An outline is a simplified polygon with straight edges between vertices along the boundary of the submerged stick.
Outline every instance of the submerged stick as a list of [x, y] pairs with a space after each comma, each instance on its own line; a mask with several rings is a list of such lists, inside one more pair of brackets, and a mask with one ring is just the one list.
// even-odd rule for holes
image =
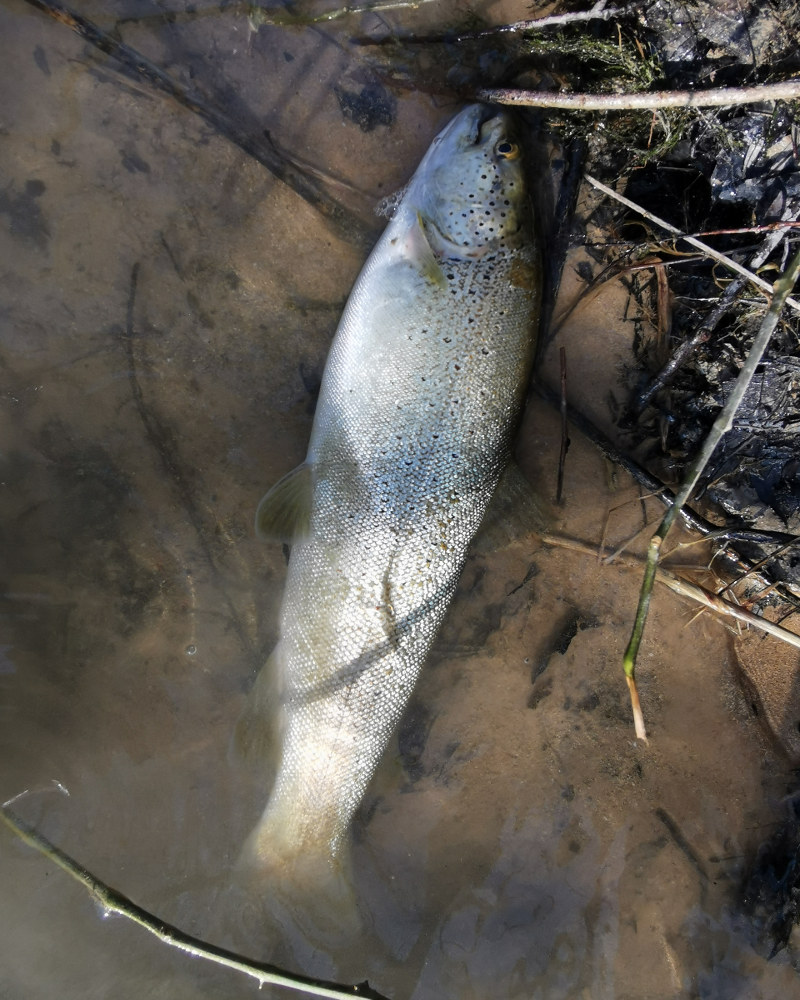
[[648, 614], [653, 585], [662, 544], [679, 512], [693, 491], [713, 452], [722, 438], [731, 428], [735, 414], [762, 359], [789, 295], [800, 274], [800, 252], [797, 252], [784, 274], [774, 283], [772, 300], [747, 357], [731, 391], [728, 401], [720, 411], [700, 450], [691, 465], [684, 482], [650, 542], [636, 616], [630, 640], [623, 658], [623, 667], [630, 690], [637, 738], [647, 739], [641, 709], [637, 713], [638, 701], [635, 682], [635, 665]]
[[198, 116], [216, 131], [257, 161], [320, 213], [335, 230], [339, 238], [363, 248], [372, 244], [372, 234], [359, 219], [332, 198], [309, 176], [278, 151], [265, 132], [254, 121], [252, 131], [240, 126], [221, 110], [214, 106], [199, 93], [175, 79], [136, 50], [122, 42], [79, 13], [54, 0], [25, 0], [29, 4], [70, 28], [86, 41], [118, 62], [125, 72], [149, 84]]
[[[394, 44], [412, 44], [455, 43], [491, 37], [500, 34], [534, 32], [549, 28], [594, 20], [606, 21], [616, 17], [627, 15], [635, 4], [625, 8], [605, 8], [601, 2], [589, 11], [577, 11], [517, 21], [512, 23], [460, 32], [436, 32], [425, 35], [404, 34], [400, 35], [394, 34], [378, 39], [363, 37], [352, 39], [359, 45], [384, 46]], [[368, 9], [378, 10], [393, 6], [388, 3], [385, 7], [377, 6]]]
[[565, 347], [560, 347], [560, 376], [561, 394], [560, 403], [561, 425], [561, 442], [558, 469], [556, 501], [559, 505], [562, 501], [564, 474], [566, 457], [569, 446], [567, 407], [567, 377], [566, 354]]
[[800, 97], [800, 80], [789, 80], [780, 82], [740, 88], [719, 88], [704, 90], [676, 91], [612, 94], [560, 93], [499, 88], [484, 88], [476, 91], [476, 99], [480, 101], [518, 106], [551, 108], [578, 111], [602, 111], [723, 106], [740, 105], [779, 100], [794, 100]]
[[337, 984], [289, 973], [274, 966], [249, 960], [187, 934], [151, 914], [114, 889], [108, 886], [14, 813], [6, 803], [0, 809], [0, 817], [12, 831], [26, 843], [39, 851], [83, 886], [105, 914], [117, 914], [131, 920], [166, 944], [193, 957], [209, 961], [254, 978], [261, 988], [266, 983], [314, 997], [341, 1000], [363, 997], [369, 1000], [387, 1000], [387, 998], [373, 990], [367, 982], [351, 986]]

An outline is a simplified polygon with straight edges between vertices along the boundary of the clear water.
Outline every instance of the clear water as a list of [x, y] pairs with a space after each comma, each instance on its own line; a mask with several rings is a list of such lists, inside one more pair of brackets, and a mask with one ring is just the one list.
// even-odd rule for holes
[[[195, 115], [114, 68], [75, 34], [18, 0], [0, 7], [2, 126], [0, 133], [0, 436], [0, 590], [0, 796], [30, 791], [18, 811], [100, 877], [161, 917], [219, 944], [329, 978], [365, 978], [391, 998], [556, 998], [789, 997], [799, 988], [787, 953], [768, 964], [753, 951], [734, 898], [748, 855], [770, 829], [788, 776], [737, 691], [728, 633], [669, 595], [657, 594], [639, 669], [651, 744], [634, 744], [620, 665], [639, 582], [637, 573], [545, 546], [529, 535], [473, 556], [434, 656], [355, 825], [353, 855], [357, 886], [371, 924], [363, 940], [328, 955], [297, 939], [271, 940], [231, 873], [239, 848], [267, 797], [263, 776], [228, 752], [231, 733], [252, 678], [274, 644], [285, 560], [281, 550], [254, 541], [251, 516], [264, 489], [303, 458], [328, 343], [371, 236], [381, 229], [372, 206], [403, 183], [454, 106], [417, 88], [376, 91], [368, 53], [347, 40], [386, 24], [441, 25], [466, 14], [462, 4], [442, 4], [316, 25], [258, 26], [241, 7], [199, 7], [169, 22], [155, 3], [84, 4], [81, 10], [188, 84], [202, 88], [239, 120], [259, 121], [280, 149], [313, 168], [351, 220], [339, 229]], [[118, 917], [104, 920], [80, 887], [4, 830], [0, 834], [0, 998], [127, 998], [252, 997], [250, 981], [177, 954]], [[574, 434], [563, 506], [554, 510], [554, 527], [577, 538], [618, 542], [642, 527], [642, 508], [633, 484], [610, 481], [603, 460]], [[613, 297], [566, 330], [572, 395], [600, 419], [633, 335]], [[534, 400], [520, 432], [520, 462], [547, 498], [553, 496], [559, 444], [558, 417]], [[524, 4], [479, 7], [498, 22], [526, 15]], [[568, 647], [556, 641], [577, 614], [580, 626]]]

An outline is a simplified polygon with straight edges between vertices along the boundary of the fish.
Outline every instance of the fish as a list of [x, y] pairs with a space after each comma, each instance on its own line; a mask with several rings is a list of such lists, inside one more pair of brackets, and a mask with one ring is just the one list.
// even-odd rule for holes
[[463, 109], [436, 136], [398, 202], [391, 219], [354, 284], [329, 351], [305, 462], [274, 485], [257, 507], [258, 536], [292, 543], [276, 647], [258, 676], [244, 720], [244, 745], [250, 728], [271, 713], [277, 741], [277, 766], [271, 793], [243, 852], [254, 869], [273, 874], [303, 867], [316, 885], [340, 865], [349, 826], [403, 713], [455, 591], [471, 543], [502, 480], [510, 477], [512, 445], [532, 365], [541, 286], [539, 257], [520, 144], [510, 111], [475, 103]]

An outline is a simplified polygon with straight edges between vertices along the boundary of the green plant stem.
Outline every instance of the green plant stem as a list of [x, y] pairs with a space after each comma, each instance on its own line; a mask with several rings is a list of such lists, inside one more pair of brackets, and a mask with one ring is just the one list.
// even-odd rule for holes
[[355, 997], [376, 1000], [387, 1000], [365, 983], [349, 986], [332, 983], [292, 974], [271, 965], [252, 961], [191, 936], [157, 918], [114, 889], [108, 886], [18, 816], [5, 803], [0, 809], [0, 817], [12, 831], [26, 843], [38, 850], [83, 886], [106, 914], [117, 914], [131, 920], [163, 942], [189, 955], [221, 965], [256, 979], [260, 987], [267, 983], [314, 997], [335, 1000], [351, 1000]]
[[788, 298], [800, 274], [800, 252], [798, 252], [784, 273], [774, 284], [772, 300], [725, 406], [720, 411], [700, 450], [694, 459], [673, 504], [666, 513], [648, 548], [647, 560], [632, 634], [623, 658], [623, 666], [630, 691], [637, 738], [646, 739], [646, 731], [638, 699], [635, 680], [636, 661], [647, 618], [661, 547], [675, 519], [693, 491], [712, 454], [722, 438], [731, 428], [736, 412], [761, 361]]

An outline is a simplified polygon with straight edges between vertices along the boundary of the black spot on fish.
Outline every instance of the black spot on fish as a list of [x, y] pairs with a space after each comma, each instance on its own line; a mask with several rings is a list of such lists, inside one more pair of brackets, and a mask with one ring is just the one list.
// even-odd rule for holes
[[340, 87], [334, 89], [344, 118], [357, 124], [362, 131], [369, 132], [379, 125], [390, 126], [396, 118], [396, 100], [384, 87], [376, 83], [368, 83], [357, 92]]

